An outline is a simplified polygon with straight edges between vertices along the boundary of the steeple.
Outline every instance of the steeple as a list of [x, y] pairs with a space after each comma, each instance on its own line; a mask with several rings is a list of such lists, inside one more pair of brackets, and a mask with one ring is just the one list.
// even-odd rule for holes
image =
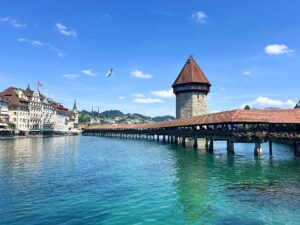
[[77, 103], [75, 98], [73, 108], [72, 112], [73, 111], [75, 113], [77, 113], [78, 112], [77, 107]]
[[26, 91], [31, 91], [29, 83], [28, 84]]

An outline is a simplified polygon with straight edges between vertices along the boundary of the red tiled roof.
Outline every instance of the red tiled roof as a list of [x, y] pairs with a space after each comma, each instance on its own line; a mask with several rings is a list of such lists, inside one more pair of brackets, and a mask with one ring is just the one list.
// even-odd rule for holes
[[24, 99], [19, 98], [17, 95], [16, 90], [20, 90], [19, 89], [14, 87], [10, 87], [8, 88], [2, 92], [0, 93], [0, 97], [1, 97], [9, 102], [10, 105], [19, 106], [19, 105], [23, 105], [27, 103], [28, 103], [28, 101]]
[[200, 68], [197, 63], [193, 58], [194, 57], [190, 57], [187, 61], [180, 73], [176, 79], [172, 86], [189, 83], [199, 83], [211, 85], [209, 81], [203, 72]]
[[126, 124], [114, 125], [106, 125], [90, 126], [85, 129], [154, 129], [176, 127], [192, 126], [203, 125], [215, 124], [234, 123], [251, 123], [282, 124], [300, 124], [300, 109], [283, 109], [281, 110], [238, 110], [226, 111], [222, 112], [203, 115], [186, 119], [180, 119], [166, 122], [156, 123], [133, 124], [131, 125]]

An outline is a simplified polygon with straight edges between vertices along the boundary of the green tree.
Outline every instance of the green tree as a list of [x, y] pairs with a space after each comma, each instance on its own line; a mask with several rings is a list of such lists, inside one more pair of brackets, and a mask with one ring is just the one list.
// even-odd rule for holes
[[79, 123], [82, 124], [88, 124], [90, 122], [91, 118], [88, 114], [83, 114], [83, 113], [79, 115]]
[[245, 105], [244, 110], [250, 110], [252, 108], [248, 105]]
[[8, 128], [12, 130], [15, 130], [16, 126], [14, 123], [8, 123]]

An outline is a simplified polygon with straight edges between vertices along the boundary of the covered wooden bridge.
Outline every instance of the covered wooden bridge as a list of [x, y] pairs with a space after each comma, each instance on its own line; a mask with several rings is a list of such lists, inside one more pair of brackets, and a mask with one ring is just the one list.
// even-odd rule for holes
[[109, 125], [99, 125], [89, 126], [84, 129], [83, 135], [87, 135], [108, 136], [124, 138], [144, 138], [178, 144], [185, 146], [192, 142], [193, 148], [205, 148], [208, 152], [213, 152], [213, 143], [220, 140], [227, 141], [227, 149], [229, 154], [234, 154], [234, 143], [254, 143], [254, 153], [257, 155], [262, 154], [262, 149], [261, 144], [265, 142], [269, 142], [269, 151], [272, 155], [272, 142], [279, 142], [289, 144], [293, 146], [295, 155], [300, 157], [300, 109], [288, 109], [284, 110], [235, 110], [209, 114], [186, 119], [179, 119], [171, 121], [158, 123], [131, 124]]

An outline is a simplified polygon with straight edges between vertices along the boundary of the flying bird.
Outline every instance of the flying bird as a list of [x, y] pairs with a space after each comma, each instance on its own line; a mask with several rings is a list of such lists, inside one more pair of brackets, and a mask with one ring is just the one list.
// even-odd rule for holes
[[106, 76], [108, 77], [111, 77], [113, 74], [113, 68], [112, 68], [107, 72]]

